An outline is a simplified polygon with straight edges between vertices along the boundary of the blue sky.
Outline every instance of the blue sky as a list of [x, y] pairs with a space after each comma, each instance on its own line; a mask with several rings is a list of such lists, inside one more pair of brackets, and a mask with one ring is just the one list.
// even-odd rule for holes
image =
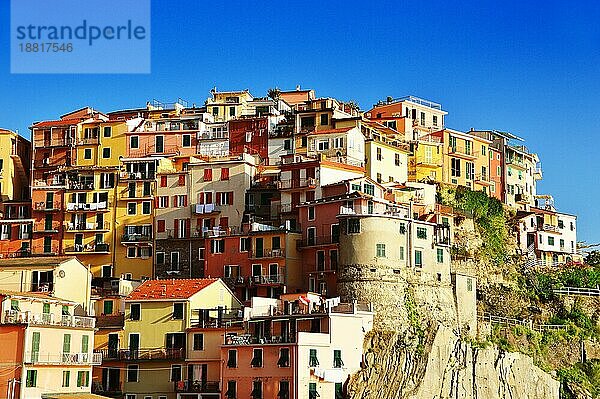
[[359, 2], [313, 1], [272, 3], [248, 1], [206, 2], [180, 0], [152, 2], [152, 73], [148, 75], [11, 75], [9, 55], [9, 2], [0, 1], [0, 43], [5, 50], [0, 53], [0, 126], [25, 132], [32, 121], [51, 118], [87, 104], [103, 111], [140, 106], [154, 98], [170, 102], [179, 97], [201, 105], [214, 85], [221, 90], [249, 88], [254, 95], [263, 95], [269, 87], [294, 88], [297, 84], [317, 90], [317, 94], [358, 101], [363, 109], [388, 96], [416, 95], [441, 103], [448, 112], [447, 126], [458, 129], [478, 128], [510, 131], [526, 139], [528, 147], [540, 155], [545, 177], [537, 192], [553, 194], [558, 209], [579, 215], [579, 239], [600, 243], [600, 212], [596, 200], [600, 194], [595, 160], [600, 146], [594, 139], [600, 126], [599, 100], [600, 84], [600, 5], [591, 2], [495, 2], [399, 1]]

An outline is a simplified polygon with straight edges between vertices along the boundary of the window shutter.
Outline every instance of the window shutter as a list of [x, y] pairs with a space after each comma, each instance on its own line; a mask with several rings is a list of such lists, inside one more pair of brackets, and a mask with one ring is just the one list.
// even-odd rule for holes
[[186, 195], [184, 195], [184, 207], [187, 207], [188, 205], [188, 196]]
[[230, 192], [229, 193], [228, 204], [231, 205], [233, 205], [233, 200], [234, 192], [232, 191]]
[[177, 198], [177, 197], [175, 194], [173, 197], [173, 207], [178, 207]]
[[159, 197], [157, 197], [159, 196], [155, 197], [155, 208], [159, 208]]
[[101, 189], [105, 188], [105, 175], [106, 174], [102, 173], [100, 175], [100, 187]]
[[174, 237], [178, 237], [179, 227], [179, 221], [178, 219], [174, 219]]
[[217, 205], [221, 205], [221, 192], [216, 192], [216, 203]]
[[191, 235], [191, 223], [190, 219], [185, 219], [186, 234], [186, 238], [190, 237]]
[[157, 232], [165, 232], [165, 224], [166, 226], [165, 220], [158, 220], [157, 223]]
[[198, 195], [198, 203], [200, 204], [204, 204], [204, 192], [200, 192]]

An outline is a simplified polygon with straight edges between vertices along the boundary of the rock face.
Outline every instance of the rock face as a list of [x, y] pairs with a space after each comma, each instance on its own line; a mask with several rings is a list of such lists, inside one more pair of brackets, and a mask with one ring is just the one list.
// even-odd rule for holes
[[465, 398], [490, 399], [494, 398], [527, 399], [559, 398], [559, 382], [533, 364], [532, 359], [526, 355], [501, 351], [495, 348], [475, 348], [455, 335], [452, 330], [442, 326], [428, 328], [430, 333], [426, 334], [424, 349], [415, 345], [415, 338], [408, 333], [375, 331], [365, 341], [365, 364], [363, 369], [353, 376], [349, 384], [349, 397], [353, 399], [424, 399]]

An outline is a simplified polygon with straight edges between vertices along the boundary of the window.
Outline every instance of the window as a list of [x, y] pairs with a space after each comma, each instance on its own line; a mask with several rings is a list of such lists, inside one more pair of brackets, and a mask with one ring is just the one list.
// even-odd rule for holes
[[549, 236], [548, 239], [548, 245], [553, 246], [554, 246], [555, 242], [554, 237]]
[[185, 147], [191, 147], [191, 135], [189, 134], [184, 134], [182, 137], [182, 146]]
[[417, 227], [417, 238], [422, 239], [427, 239], [427, 229], [422, 227]]
[[212, 110], [212, 112], [214, 116], [218, 116], [219, 112], [219, 111], [218, 107], [213, 107]]
[[460, 159], [452, 158], [451, 161], [451, 173], [452, 177], [460, 177], [461, 173], [461, 170]]
[[290, 359], [289, 355], [290, 351], [289, 348], [281, 348], [280, 350], [279, 359], [277, 363], [278, 367], [289, 367], [290, 365]]
[[376, 179], [378, 183], [382, 183], [382, 175], [381, 173], [377, 173], [376, 178]]
[[227, 367], [230, 368], [236, 368], [237, 366], [237, 350], [233, 349], [230, 349], [228, 352], [228, 356]]
[[327, 114], [321, 114], [320, 117], [320, 124], [323, 125], [328, 125], [329, 123], [329, 115]]
[[379, 148], [376, 148], [376, 159], [379, 161], [383, 160], [382, 159], [382, 153], [381, 148], [377, 147]]
[[197, 351], [204, 350], [204, 337], [202, 333], [196, 333], [194, 334], [193, 335], [193, 350]]
[[176, 207], [186, 207], [187, 205], [187, 195], [175, 195], [173, 199], [174, 199], [174, 203], [173, 206]]
[[211, 241], [211, 253], [215, 254], [216, 253], [224, 253], [225, 247], [225, 240], [221, 239], [216, 239]]
[[473, 279], [471, 278], [467, 278], [467, 282], [466, 280], [467, 286], [467, 291], [472, 292], [473, 290]]
[[400, 250], [399, 253], [399, 260], [404, 260], [405, 258], [405, 248], [401, 246], [399, 249]]
[[230, 106], [232, 107], [229, 107], [229, 116], [233, 117], [234, 116], [236, 115], [236, 110], [234, 106]]
[[376, 243], [376, 256], [379, 257], [386, 257], [385, 248], [385, 244], [378, 243], [377, 245]]
[[308, 221], [309, 219], [311, 221], [315, 219], [315, 208], [313, 206], [309, 206], [311, 207], [308, 207]]
[[135, 202], [131, 202], [127, 204], [127, 211], [128, 215], [136, 215], [137, 211], [137, 205]]
[[486, 156], [486, 148], [483, 144], [481, 147], [481, 152], [482, 156]]
[[159, 196], [158, 199], [158, 208], [167, 208], [169, 205], [169, 196]]
[[134, 246], [131, 246], [127, 247], [127, 257], [129, 258], [133, 258], [137, 257], [137, 248]]
[[84, 159], [89, 160], [93, 159], [92, 158], [92, 149], [88, 148], [84, 149]]
[[466, 179], [470, 180], [474, 180], [474, 172], [475, 168], [474, 167], [474, 163], [470, 162], [467, 162], [465, 163], [466, 167]]
[[234, 380], [229, 380], [227, 384], [227, 390], [225, 394], [226, 398], [229, 399], [236, 399], [237, 397], [237, 388], [236, 381]]
[[437, 250], [437, 262], [439, 263], [443, 263], [444, 261], [444, 254], [443, 249], [439, 248]]
[[89, 371], [78, 371], [77, 380], [77, 387], [87, 387], [89, 384]]
[[562, 220], [558, 220], [558, 228], [563, 229], [564, 227], [564, 221]]
[[279, 388], [278, 397], [281, 399], [289, 399], [289, 381], [284, 380], [280, 380], [282, 381], [279, 381]]
[[284, 140], [284, 150], [291, 150], [292, 148], [292, 141], [288, 139], [289, 140]]
[[406, 225], [404, 223], [400, 223], [399, 228], [399, 233], [401, 234], [405, 234], [406, 232]]
[[149, 201], [146, 201], [142, 202], [142, 214], [145, 215], [149, 215], [151, 212], [151, 202]]
[[350, 218], [352, 219], [348, 219], [348, 225], [347, 234], [360, 233], [360, 219], [356, 218]]
[[395, 164], [396, 166], [400, 166], [400, 154], [395, 154]]
[[165, 253], [163, 252], [157, 252], [156, 255], [156, 263], [160, 265], [163, 265], [165, 262]]
[[560, 242], [560, 248], [563, 249], [565, 245], [565, 243], [564, 239], [560, 239], [559, 244]]
[[108, 126], [105, 126], [103, 130], [103, 137], [111, 137], [112, 131], [112, 127]]
[[244, 237], [240, 238], [240, 252], [246, 252], [250, 250], [251, 244], [251, 238], [249, 237]]
[[212, 181], [212, 169], [204, 169], [203, 176], [203, 181], [205, 182]]
[[253, 388], [251, 394], [252, 399], [262, 399], [262, 381], [258, 380], [254, 380], [253, 383]]
[[319, 395], [317, 391], [317, 384], [315, 383], [309, 383], [309, 399], [315, 399], [320, 396]]
[[131, 304], [130, 307], [130, 320], [137, 321], [139, 321], [141, 317], [141, 304]]
[[263, 350], [259, 348], [254, 348], [253, 351], [253, 357], [251, 361], [251, 366], [254, 367], [262, 367], [263, 363]]
[[437, 115], [433, 115], [432, 118], [433, 122], [433, 126], [438, 126], [438, 117]]
[[63, 371], [62, 376], [62, 387], [69, 387], [70, 381], [70, 371]]
[[132, 149], [138, 149], [139, 147], [139, 136], [131, 136], [129, 141], [131, 150]]
[[180, 365], [173, 365], [172, 364], [171, 369], [170, 381], [175, 382], [181, 381], [182, 373], [182, 366]]
[[372, 184], [365, 183], [364, 186], [364, 193], [368, 195], [374, 196], [374, 185]]
[[139, 365], [133, 365], [131, 364], [127, 366], [127, 382], [139, 382]]
[[342, 137], [337, 137], [333, 139], [333, 148], [343, 148], [344, 146], [344, 138]]
[[[341, 383], [335, 383], [335, 387], [334, 394], [335, 394], [334, 399], [344, 399], [343, 386], [343, 384]], [[434, 125], [438, 124], [436, 123], [438, 122], [434, 122]], [[435, 115], [434, 118], [437, 118]]]
[[110, 158], [111, 154], [111, 149], [107, 147], [103, 148], [103, 158], [106, 159]]
[[415, 266], [417, 267], [421, 267], [423, 266], [422, 259], [422, 251], [420, 250], [415, 250]]
[[106, 315], [112, 315], [113, 311], [113, 301], [111, 300], [104, 300], [103, 305], [103, 314]]
[[351, 187], [352, 191], [361, 191], [361, 185], [359, 184], [352, 183]]
[[310, 349], [309, 352], [309, 367], [315, 367], [319, 365], [319, 362], [317, 356], [317, 349]]
[[574, 223], [572, 222], [570, 222], [570, 230], [573, 231], [574, 231]]
[[334, 350], [333, 359], [333, 367], [336, 368], [342, 368], [344, 365], [343, 360], [342, 362], [341, 350]]
[[317, 142], [317, 147], [319, 151], [324, 151], [329, 149], [329, 141], [327, 140], [321, 140]]
[[178, 175], [178, 186], [185, 186], [186, 182], [186, 175], [182, 174], [183, 175]]
[[229, 172], [230, 172], [229, 168], [221, 168], [221, 180], [229, 180]]
[[70, 353], [71, 343], [71, 334], [64, 334], [63, 337], [63, 354], [68, 354]]
[[36, 387], [37, 381], [37, 370], [27, 370], [26, 379], [26, 387]]

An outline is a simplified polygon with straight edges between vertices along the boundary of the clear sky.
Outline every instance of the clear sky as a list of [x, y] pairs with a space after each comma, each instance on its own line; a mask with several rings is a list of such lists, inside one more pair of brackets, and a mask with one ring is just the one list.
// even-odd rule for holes
[[600, 145], [595, 139], [600, 125], [600, 22], [600, 5], [592, 1], [571, 2], [541, 1], [426, 1], [362, 1], [313, 1], [291, 2], [228, 1], [210, 2], [194, 0], [152, 1], [152, 73], [148, 75], [11, 75], [9, 57], [9, 1], [1, 0], [0, 8], [0, 126], [26, 133], [31, 122], [51, 118], [86, 105], [105, 111], [141, 106], [151, 99], [174, 101], [178, 96], [201, 105], [214, 85], [221, 90], [249, 88], [254, 95], [264, 95], [270, 86], [291, 89], [298, 85], [315, 89], [319, 95], [357, 101], [364, 110], [380, 99], [411, 94], [439, 102], [448, 113], [447, 127], [466, 130], [471, 127], [509, 131], [526, 139], [526, 145], [541, 156], [544, 175], [537, 192], [554, 194], [557, 209], [579, 215], [579, 239], [600, 243], [600, 208], [595, 200], [600, 196], [597, 156]]

